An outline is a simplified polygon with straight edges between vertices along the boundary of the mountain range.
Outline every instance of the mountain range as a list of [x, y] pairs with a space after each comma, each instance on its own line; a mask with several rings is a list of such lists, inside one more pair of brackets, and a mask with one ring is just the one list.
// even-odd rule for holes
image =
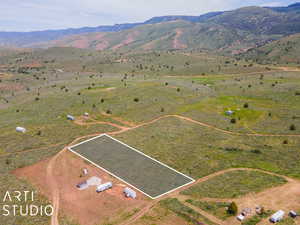
[[237, 54], [265, 44], [300, 32], [300, 3], [296, 3], [285, 7], [246, 7], [230, 11], [217, 12], [213, 12], [198, 16], [169, 16], [155, 17], [140, 23], [118, 24], [111, 26], [86, 27], [73, 29], [37, 31], [31, 32], [0, 32], [0, 45], [7, 47], [38, 47], [42, 48], [55, 46], [84, 48], [102, 50], [144, 50], [197, 49], [202, 49], [226, 52]]

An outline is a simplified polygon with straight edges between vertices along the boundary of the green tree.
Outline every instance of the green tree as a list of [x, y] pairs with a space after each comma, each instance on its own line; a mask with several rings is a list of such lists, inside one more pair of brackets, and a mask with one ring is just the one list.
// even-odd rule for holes
[[296, 129], [296, 127], [293, 123], [290, 127], [291, 132], [292, 131], [295, 131]]
[[228, 207], [227, 212], [232, 215], [237, 215], [238, 211], [238, 207], [236, 203], [234, 202], [232, 202]]

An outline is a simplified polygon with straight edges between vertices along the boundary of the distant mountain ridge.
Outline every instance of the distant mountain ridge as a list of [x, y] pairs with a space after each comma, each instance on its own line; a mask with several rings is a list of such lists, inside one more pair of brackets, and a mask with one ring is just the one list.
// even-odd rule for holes
[[70, 28], [69, 29], [53, 30], [36, 31], [28, 32], [0, 32], [0, 45], [5, 46], [14, 46], [25, 47], [34, 43], [50, 41], [55, 40], [68, 35], [72, 35], [88, 33], [101, 32], [116, 32], [133, 28], [140, 25], [153, 24], [172, 21], [179, 20], [183, 20], [193, 22], [201, 22], [206, 20], [210, 18], [223, 13], [224, 12], [213, 12], [205, 14], [198, 16], [185, 16], [181, 15], [177, 16], [168, 16], [154, 17], [144, 22], [138, 23], [128, 23], [111, 25], [111, 26], [107, 25], [95, 27]]
[[[130, 48], [147, 49], [173, 49], [192, 48], [217, 49], [231, 48], [233, 51], [237, 45], [236, 51], [244, 50], [291, 34], [300, 33], [300, 3], [296, 3], [286, 7], [246, 7], [230, 11], [220, 12], [213, 12], [198, 16], [188, 16], [180, 15], [155, 17], [141, 23], [134, 23], [118, 24], [111, 26], [88, 27], [58, 30], [53, 30], [26, 32], [0, 32], [0, 46], [35, 47], [67, 46], [84, 48], [109, 49]], [[184, 21], [184, 23], [178, 22], [179, 21]]]

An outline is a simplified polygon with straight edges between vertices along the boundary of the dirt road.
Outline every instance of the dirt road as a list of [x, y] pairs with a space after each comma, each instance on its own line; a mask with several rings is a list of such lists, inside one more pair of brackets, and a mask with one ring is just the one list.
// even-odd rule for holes
[[135, 129], [152, 124], [162, 119], [169, 118], [176, 118], [190, 122], [201, 126], [216, 130], [217, 131], [227, 134], [231, 135], [244, 136], [250, 136], [271, 137], [300, 137], [300, 134], [272, 134], [252, 133], [242, 133], [230, 131], [222, 129], [210, 124], [194, 120], [194, 119], [187, 117], [179, 115], [164, 115], [166, 116], [161, 116], [157, 118], [147, 122], [141, 123], [141, 124], [129, 127], [123, 126], [109, 122], [93, 122], [75, 121], [76, 124], [81, 125], [82, 125], [105, 124], [110, 125], [119, 129], [119, 131], [111, 132], [107, 133], [113, 135], [122, 133], [131, 130]]
[[46, 173], [48, 185], [51, 190], [52, 194], [52, 205], [54, 210], [51, 219], [51, 225], [59, 225], [58, 219], [59, 209], [59, 188], [55, 178], [54, 173], [55, 163], [57, 159], [65, 150], [65, 149], [61, 151], [52, 158], [48, 164], [47, 169], [47, 175]]

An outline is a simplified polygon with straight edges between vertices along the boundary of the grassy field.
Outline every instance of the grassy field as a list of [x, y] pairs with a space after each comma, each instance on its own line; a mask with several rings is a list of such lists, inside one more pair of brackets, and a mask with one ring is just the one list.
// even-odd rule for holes
[[220, 175], [202, 183], [196, 185], [182, 192], [182, 194], [189, 195], [195, 197], [226, 198], [235, 198], [254, 192], [259, 192], [265, 189], [276, 186], [286, 183], [285, 179], [280, 177], [274, 176], [259, 172], [253, 171], [233, 171]]
[[295, 219], [293, 219], [289, 217], [290, 218], [286, 218], [276, 224], [283, 225], [292, 225], [296, 224], [294, 220]]
[[198, 201], [190, 199], [189, 199], [185, 201], [203, 210], [208, 212], [208, 213], [212, 214], [218, 218], [222, 220], [225, 220], [233, 215], [227, 213], [227, 208], [230, 204], [231, 203], [223, 202], [212, 202]]
[[[117, 118], [139, 125], [165, 115], [181, 115], [212, 126], [211, 128], [173, 117], [160, 119], [154, 123], [119, 134], [115, 137], [172, 167], [196, 179], [224, 169], [244, 167], [261, 169], [300, 179], [299, 151], [300, 137], [263, 137], [242, 135], [248, 133], [279, 134], [299, 134], [300, 108], [299, 94], [300, 88], [299, 72], [282, 71], [272, 65], [259, 65], [249, 61], [235, 59], [203, 52], [134, 52], [129, 53], [109, 52], [101, 52], [68, 48], [52, 48], [47, 50], [5, 53], [0, 58], [1, 69], [0, 82], [0, 171], [2, 171], [1, 186], [2, 192], [11, 187], [28, 187], [26, 183], [15, 178], [11, 173], [15, 169], [29, 165], [52, 156], [75, 139], [87, 135], [116, 131], [117, 128], [103, 124], [79, 126], [65, 118], [69, 113], [77, 118], [88, 112], [91, 120], [112, 122], [124, 126]], [[250, 191], [258, 191], [268, 186], [259, 175], [259, 187], [246, 179], [244, 194]], [[28, 132], [24, 134], [14, 132], [17, 126], [25, 127]], [[41, 67], [28, 69], [24, 64], [41, 63]], [[235, 190], [241, 185], [235, 182], [231, 196], [242, 194]], [[15, 224], [15, 219], [7, 217], [3, 224]], [[48, 222], [48, 218], [42, 218], [34, 223], [43, 225]], [[241, 135], [229, 134], [225, 131], [239, 132]], [[235, 111], [232, 115], [226, 115], [227, 110]], [[267, 180], [271, 179], [271, 183], [276, 181], [268, 176]], [[28, 219], [22, 223], [30, 224]]]
[[[183, 185], [193, 182], [193, 180], [145, 156], [120, 143], [108, 136], [103, 136], [71, 148], [73, 151], [88, 159], [93, 162], [142, 191], [153, 198], [155, 198]], [[147, 175], [145, 175], [145, 171], [147, 171]]]
[[299, 144], [299, 138], [289, 138], [289, 148], [288, 152], [284, 143], [285, 138], [271, 137], [250, 137], [230, 135], [175, 118], [166, 118], [148, 126], [142, 127], [115, 136], [120, 140], [126, 141], [129, 145], [142, 150], [145, 153], [196, 179], [227, 168], [257, 168], [281, 174], [283, 174], [299, 178], [299, 167], [295, 160], [296, 158], [300, 157], [298, 148]]
[[168, 198], [170, 199], [161, 200], [160, 205], [172, 211], [178, 215], [179, 216], [183, 218], [191, 224], [195, 224], [196, 225], [200, 223], [197, 221], [200, 221], [206, 224], [211, 225], [217, 225], [197, 212], [190, 208], [182, 204], [181, 202], [174, 198], [172, 199]]

